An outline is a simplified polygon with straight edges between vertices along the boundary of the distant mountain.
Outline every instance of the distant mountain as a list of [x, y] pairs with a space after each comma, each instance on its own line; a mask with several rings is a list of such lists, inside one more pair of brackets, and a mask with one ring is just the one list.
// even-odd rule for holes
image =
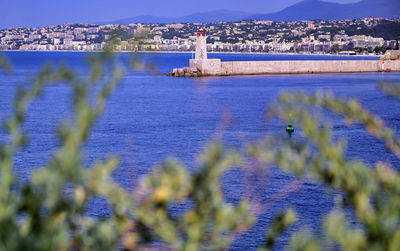
[[322, 19], [323, 20], [335, 20], [352, 19], [368, 17], [377, 17], [396, 18], [400, 17], [400, 0], [364, 0], [356, 3], [348, 4], [341, 4], [316, 0], [305, 0], [301, 2], [293, 5], [281, 11], [269, 14], [258, 14], [250, 16], [249, 19], [262, 20], [285, 21], [308, 20]]
[[119, 24], [142, 23], [208, 23], [219, 22], [240, 21], [246, 19], [254, 14], [245, 12], [224, 10], [218, 10], [214, 11], [195, 13], [190, 15], [179, 17], [160, 17], [148, 15], [129, 18], [117, 20], [110, 23], [115, 24]]
[[114, 24], [147, 23], [205, 23], [222, 22], [250, 20], [292, 21], [301, 20], [313, 20], [317, 19], [328, 20], [335, 20], [352, 19], [368, 17], [400, 18], [400, 0], [364, 0], [356, 3], [348, 4], [341, 4], [316, 0], [303, 0], [303, 1], [293, 5], [278, 12], [267, 14], [255, 14], [237, 11], [221, 10], [197, 13], [181, 17], [160, 17], [148, 15], [117, 20], [113, 22], [107, 22]]
[[160, 17], [149, 15], [142, 15], [144, 16], [139, 16], [135, 17], [122, 19], [111, 22], [107, 22], [104, 24], [121, 24], [140, 23], [174, 23], [173, 18], [167, 17]]

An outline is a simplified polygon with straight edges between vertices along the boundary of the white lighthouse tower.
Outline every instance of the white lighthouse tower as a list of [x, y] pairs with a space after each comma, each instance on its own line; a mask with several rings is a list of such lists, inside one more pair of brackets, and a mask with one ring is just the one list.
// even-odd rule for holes
[[200, 29], [197, 34], [196, 43], [195, 59], [198, 60], [206, 60], [207, 58], [207, 44], [206, 42], [207, 38], [204, 30], [202, 29]]
[[203, 75], [219, 75], [221, 72], [221, 60], [219, 59], [208, 59], [207, 54], [207, 43], [206, 41], [207, 37], [204, 30], [200, 29], [197, 34], [196, 43], [195, 59], [191, 59], [190, 62], [190, 68], [192, 72], [198, 72], [202, 74]]

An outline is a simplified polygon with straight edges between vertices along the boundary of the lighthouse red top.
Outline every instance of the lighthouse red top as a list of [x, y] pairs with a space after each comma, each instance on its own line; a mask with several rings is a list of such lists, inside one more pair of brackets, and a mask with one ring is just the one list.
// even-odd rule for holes
[[205, 36], [205, 31], [203, 29], [199, 29], [198, 32], [197, 36]]

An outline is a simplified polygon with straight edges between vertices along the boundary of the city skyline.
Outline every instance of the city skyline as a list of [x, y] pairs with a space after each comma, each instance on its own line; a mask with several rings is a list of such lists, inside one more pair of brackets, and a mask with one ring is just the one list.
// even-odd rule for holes
[[204, 24], [189, 23], [181, 24], [140, 24], [118, 25], [70, 24], [38, 28], [30, 28], [0, 29], [0, 50], [45, 51], [94, 51], [103, 50], [111, 38], [117, 39], [114, 50], [119, 51], [194, 51], [195, 35], [200, 28], [205, 28], [208, 36], [207, 41], [209, 49], [216, 52], [302, 52], [306, 53], [357, 54], [382, 53], [389, 49], [396, 48], [400, 33], [395, 31], [400, 23], [399, 19], [393, 20], [382, 18], [362, 18], [364, 19], [327, 21], [322, 20], [281, 22], [249, 20], [245, 21]]
[[[0, 6], [2, 18], [0, 20], [0, 28], [17, 27], [30, 27], [47, 26], [68, 23], [98, 23], [112, 21], [118, 19], [142, 15], [153, 15], [169, 17], [176, 17], [204, 11], [211, 11], [219, 9], [225, 9], [235, 11], [241, 11], [251, 13], [270, 13], [281, 10], [296, 3], [303, 1], [301, 0], [290, 0], [278, 1], [252, 0], [245, 1], [235, 0], [221, 0], [217, 2], [209, 0], [203, 0], [200, 8], [198, 2], [186, 2], [182, 0], [172, 0], [168, 1], [154, 0], [150, 2], [143, 2], [128, 0], [122, 0], [108, 1], [104, 0], [81, 2], [83, 1], [71, 0], [66, 3], [62, 4], [49, 0], [41, 0], [37, 1], [23, 0], [12, 1], [0, 0]], [[358, 2], [361, 0], [323, 0], [325, 1], [345, 4]]]

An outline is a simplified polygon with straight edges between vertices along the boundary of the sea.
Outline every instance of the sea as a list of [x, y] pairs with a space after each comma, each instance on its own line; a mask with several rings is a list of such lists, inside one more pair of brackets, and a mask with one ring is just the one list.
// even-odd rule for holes
[[[97, 159], [103, 160], [112, 155], [120, 155], [121, 163], [113, 175], [113, 179], [128, 191], [133, 191], [143, 177], [162, 164], [167, 158], [174, 158], [187, 167], [191, 173], [202, 167], [198, 156], [213, 139], [220, 138], [226, 148], [243, 151], [246, 145], [269, 135], [280, 135], [287, 138], [285, 121], [266, 119], [266, 111], [274, 102], [280, 93], [289, 92], [313, 93], [317, 91], [328, 91], [343, 99], [356, 98], [361, 102], [364, 108], [381, 117], [390, 128], [400, 132], [400, 100], [388, 97], [377, 88], [379, 82], [400, 83], [400, 73], [369, 73], [247, 76], [194, 78], [177, 78], [163, 76], [175, 68], [185, 67], [193, 55], [189, 53], [140, 53], [133, 56], [151, 68], [129, 70], [128, 63], [132, 55], [127, 53], [117, 54], [126, 70], [122, 82], [109, 99], [104, 114], [95, 125], [88, 141], [84, 146], [85, 163], [88, 167]], [[264, 174], [249, 176], [243, 175], [243, 170], [234, 167], [221, 178], [224, 195], [228, 203], [236, 204], [245, 194], [250, 182], [264, 205], [253, 227], [245, 232], [238, 234], [229, 250], [255, 250], [265, 243], [265, 234], [274, 217], [288, 207], [293, 208], [298, 216], [299, 221], [277, 240], [276, 250], [286, 249], [289, 245], [291, 233], [307, 230], [323, 238], [323, 219], [335, 206], [335, 198], [340, 192], [331, 190], [316, 181], [297, 179], [292, 175], [274, 168]], [[72, 117], [71, 89], [64, 85], [53, 85], [46, 88], [43, 94], [30, 105], [28, 116], [23, 127], [29, 134], [29, 145], [18, 152], [15, 158], [15, 174], [21, 182], [26, 182], [34, 171], [45, 165], [52, 155], [54, 148], [60, 145], [56, 135], [58, 126]], [[11, 114], [14, 97], [18, 86], [29, 87], [37, 71], [46, 64], [54, 66], [65, 64], [78, 72], [81, 77], [86, 77], [88, 68], [86, 59], [91, 53], [73, 52], [4, 52], [13, 67], [11, 74], [0, 70], [0, 121], [5, 121]], [[378, 161], [385, 161], [398, 168], [400, 161], [386, 149], [384, 144], [370, 135], [358, 124], [346, 126], [342, 118], [335, 116], [326, 116], [326, 123], [331, 124], [335, 139], [347, 139], [347, 156], [354, 160], [362, 160], [371, 167]], [[220, 58], [224, 61], [254, 60], [377, 60], [377, 57], [304, 55], [239, 54], [210, 54], [209, 58]], [[88, 214], [94, 217], [107, 217], [109, 210], [104, 200], [99, 199], [91, 202], [87, 210]], [[0, 142], [8, 141], [7, 134], [0, 129]], [[299, 185], [294, 189], [287, 191], [287, 186], [297, 180]], [[301, 131], [297, 129], [292, 138], [303, 137]], [[354, 218], [348, 210], [350, 222]]]

